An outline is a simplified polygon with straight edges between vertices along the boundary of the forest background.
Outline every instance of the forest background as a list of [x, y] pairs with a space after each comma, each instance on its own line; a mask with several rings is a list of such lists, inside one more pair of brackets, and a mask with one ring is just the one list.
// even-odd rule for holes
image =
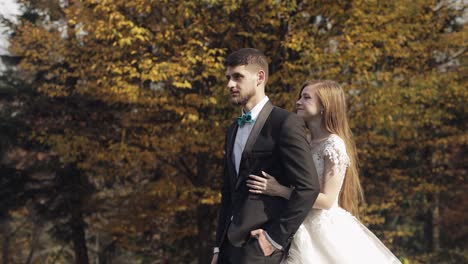
[[270, 78], [266, 93], [275, 104], [292, 111], [301, 84], [307, 79], [330, 79], [338, 81], [346, 91], [349, 105], [349, 117], [358, 147], [360, 174], [366, 197], [361, 220], [405, 263], [468, 263], [467, 174], [467, 58], [466, 1], [432, 0], [356, 1], [198, 0], [185, 1], [165, 0], [40, 0], [34, 1], [20, 0], [21, 13], [16, 22], [3, 18], [3, 24], [9, 28], [9, 54], [1, 56], [6, 68], [0, 79], [0, 263], [208, 263], [211, 257], [220, 193], [224, 132], [240, 111], [229, 103], [223, 63], [227, 53], [243, 47], [254, 47], [265, 52], [270, 60]]

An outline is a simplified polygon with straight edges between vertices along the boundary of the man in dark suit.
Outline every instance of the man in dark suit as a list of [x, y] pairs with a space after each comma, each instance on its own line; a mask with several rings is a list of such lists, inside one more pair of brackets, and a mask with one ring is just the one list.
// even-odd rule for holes
[[[264, 54], [258, 50], [245, 48], [231, 53], [226, 60], [227, 85], [232, 103], [241, 106], [243, 114], [230, 127], [227, 132], [225, 146], [225, 166], [223, 178], [222, 199], [217, 230], [216, 244], [212, 263], [230, 263], [234, 264], [255, 263], [280, 263], [295, 233], [312, 207], [319, 192], [320, 187], [305, 133], [304, 121], [296, 115], [278, 107], [273, 106], [265, 94], [265, 87], [268, 77], [268, 62]], [[261, 175], [261, 170], [274, 175], [281, 184], [294, 188], [289, 200], [283, 198], [249, 193], [246, 183], [249, 174]]]

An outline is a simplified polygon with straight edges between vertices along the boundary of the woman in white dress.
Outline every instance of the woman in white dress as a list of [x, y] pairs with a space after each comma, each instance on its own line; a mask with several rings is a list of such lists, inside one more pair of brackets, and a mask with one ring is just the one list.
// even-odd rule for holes
[[[288, 256], [284, 263], [299, 264], [313, 263], [318, 264], [370, 263], [374, 264], [393, 263], [401, 263], [383, 243], [356, 218], [358, 214], [358, 204], [362, 199], [362, 192], [358, 176], [356, 150], [346, 115], [346, 105], [344, 91], [335, 81], [309, 81], [302, 86], [296, 106], [297, 114], [304, 118], [310, 133], [310, 144], [314, 161], [321, 186], [321, 191], [312, 209], [296, 233], [290, 247]], [[247, 185], [252, 193], [289, 198], [291, 189], [278, 183], [273, 176], [263, 172], [263, 176], [250, 175]]]

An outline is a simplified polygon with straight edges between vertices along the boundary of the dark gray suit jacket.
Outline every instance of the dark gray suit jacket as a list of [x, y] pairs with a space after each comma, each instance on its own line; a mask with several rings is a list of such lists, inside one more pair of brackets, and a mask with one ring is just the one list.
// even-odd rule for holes
[[[304, 122], [300, 117], [283, 109], [273, 106], [269, 101], [259, 113], [245, 146], [242, 156], [238, 176], [236, 172], [233, 161], [233, 147], [237, 130], [237, 122], [233, 123], [227, 131], [225, 146], [225, 164], [223, 179], [222, 198], [217, 230], [216, 244], [219, 248], [227, 235], [230, 243], [236, 246], [242, 246], [248, 239], [252, 230], [260, 228], [264, 229], [274, 241], [284, 247], [288, 246], [297, 230], [314, 204], [320, 190], [318, 179], [309, 146], [306, 140]], [[262, 170], [273, 176], [283, 185], [294, 187], [293, 191], [289, 200], [283, 198], [249, 193], [246, 183], [249, 174], [261, 175]]]

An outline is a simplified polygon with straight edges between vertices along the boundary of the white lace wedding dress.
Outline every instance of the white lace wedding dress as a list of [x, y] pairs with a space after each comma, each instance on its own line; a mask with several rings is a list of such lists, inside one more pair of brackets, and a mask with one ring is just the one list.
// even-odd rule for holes
[[[329, 210], [316, 209], [312, 209], [296, 233], [292, 242], [287, 259], [282, 263], [293, 264], [355, 264], [366, 263], [373, 264], [396, 263], [401, 263], [383, 244], [379, 239], [352, 215], [338, 205], [338, 194], [333, 205]], [[345, 173], [349, 160], [344, 142], [339, 136], [331, 134], [328, 138], [314, 146], [312, 150], [314, 161], [322, 188], [324, 183], [330, 179], [326, 177], [337, 177], [340, 190], [344, 179]], [[332, 162], [326, 162], [327, 166], [326, 170], [333, 170], [333, 173], [324, 173], [324, 158]]]

